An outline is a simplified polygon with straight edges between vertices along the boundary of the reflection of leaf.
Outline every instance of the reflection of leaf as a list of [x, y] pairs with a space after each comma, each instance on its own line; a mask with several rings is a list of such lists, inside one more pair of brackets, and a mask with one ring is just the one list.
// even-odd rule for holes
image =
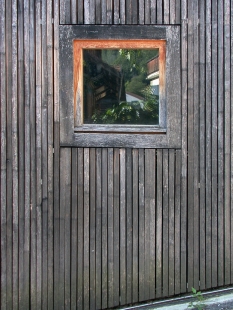
[[101, 112], [96, 110], [92, 118], [93, 122], [97, 124], [142, 124], [153, 125], [158, 124], [158, 97], [153, 95], [153, 99], [151, 96], [150, 101], [146, 101], [142, 104], [142, 108], [137, 102], [135, 103], [131, 103], [123, 102], [118, 105]]

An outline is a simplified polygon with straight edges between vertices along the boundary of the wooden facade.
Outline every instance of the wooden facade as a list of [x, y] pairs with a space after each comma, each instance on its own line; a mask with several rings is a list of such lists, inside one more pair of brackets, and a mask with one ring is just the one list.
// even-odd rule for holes
[[[231, 0], [26, 0], [0, 0], [0, 75], [1, 177], [0, 212], [1, 224], [1, 309], [105, 309], [190, 292], [192, 287], [203, 290], [233, 284], [233, 179], [233, 117], [231, 104], [233, 97], [233, 59], [231, 54], [233, 47], [233, 6]], [[83, 147], [60, 146], [59, 61], [59, 26], [68, 24], [89, 25], [180, 25], [181, 75], [181, 148], [176, 148]]]

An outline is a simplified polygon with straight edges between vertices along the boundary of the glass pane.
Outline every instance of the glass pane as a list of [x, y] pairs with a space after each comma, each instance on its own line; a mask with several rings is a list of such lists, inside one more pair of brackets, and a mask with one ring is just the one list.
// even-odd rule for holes
[[83, 60], [84, 71], [84, 124], [113, 124], [136, 125], [157, 125], [159, 121], [159, 49], [105, 49], [99, 50], [91, 49], [87, 49], [83, 51], [84, 61]]

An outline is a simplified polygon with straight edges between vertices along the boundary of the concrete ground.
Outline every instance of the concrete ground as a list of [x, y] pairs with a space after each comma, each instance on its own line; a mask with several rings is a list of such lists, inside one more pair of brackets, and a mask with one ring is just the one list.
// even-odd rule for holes
[[[203, 304], [203, 308], [197, 308], [198, 303], [197, 300], [192, 298], [191, 295], [158, 301], [125, 308], [120, 308], [126, 310], [151, 310], [155, 309], [164, 310], [180, 310], [195, 309], [202, 310], [200, 309], [211, 310], [233, 310], [233, 287], [214, 291], [207, 292], [203, 292], [202, 294], [204, 298]], [[188, 307], [192, 301], [195, 307]]]

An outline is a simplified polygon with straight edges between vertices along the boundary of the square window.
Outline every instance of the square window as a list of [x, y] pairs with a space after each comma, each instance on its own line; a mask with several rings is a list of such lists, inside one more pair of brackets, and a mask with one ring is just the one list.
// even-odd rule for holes
[[180, 145], [180, 80], [179, 27], [175, 26], [66, 26], [60, 26], [60, 78], [61, 144], [66, 145], [89, 146], [134, 147], [174, 147]]

